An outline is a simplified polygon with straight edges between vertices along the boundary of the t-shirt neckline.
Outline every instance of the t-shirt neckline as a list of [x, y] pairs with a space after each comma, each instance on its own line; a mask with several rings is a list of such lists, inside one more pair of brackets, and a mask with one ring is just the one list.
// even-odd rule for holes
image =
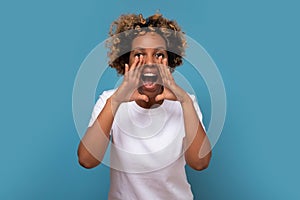
[[133, 101], [132, 104], [133, 108], [139, 112], [147, 112], [153, 114], [160, 113], [162, 108], [163, 109], [169, 104], [168, 100], [163, 100], [162, 104], [159, 105], [159, 106], [152, 108], [144, 108], [137, 104], [136, 101]]

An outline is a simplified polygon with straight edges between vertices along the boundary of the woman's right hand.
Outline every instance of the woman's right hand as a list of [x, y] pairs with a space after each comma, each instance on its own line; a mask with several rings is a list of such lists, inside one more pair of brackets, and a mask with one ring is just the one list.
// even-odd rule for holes
[[143, 56], [141, 55], [139, 56], [135, 56], [134, 61], [129, 68], [129, 64], [125, 64], [125, 71], [122, 84], [119, 87], [116, 91], [112, 96], [112, 101], [117, 104], [122, 104], [120, 103], [138, 100], [142, 100], [148, 102], [149, 100], [147, 96], [143, 95], [138, 92], [138, 88], [140, 83], [140, 78], [142, 71], [142, 67], [144, 64]]

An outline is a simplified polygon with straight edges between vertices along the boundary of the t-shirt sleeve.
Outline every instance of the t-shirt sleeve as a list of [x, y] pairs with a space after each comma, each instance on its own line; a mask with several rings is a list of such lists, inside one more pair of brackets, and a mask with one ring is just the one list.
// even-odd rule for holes
[[194, 107], [196, 111], [200, 122], [201, 122], [202, 126], [204, 129], [205, 130], [206, 130], [204, 125], [203, 122], [203, 116], [200, 108], [196, 98], [195, 95], [191, 95], [191, 94], [189, 95], [193, 101]]
[[101, 111], [105, 105], [108, 98], [113, 94], [115, 90], [107, 90], [109, 91], [104, 91], [99, 97], [93, 109], [90, 120], [88, 126], [89, 127], [91, 127], [94, 123]]

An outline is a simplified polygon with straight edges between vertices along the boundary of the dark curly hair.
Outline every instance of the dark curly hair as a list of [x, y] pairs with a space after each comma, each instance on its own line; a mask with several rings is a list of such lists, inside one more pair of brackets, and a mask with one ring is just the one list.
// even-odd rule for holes
[[110, 67], [115, 68], [119, 74], [124, 74], [125, 68], [125, 64], [129, 62], [129, 57], [131, 49], [132, 40], [136, 37], [144, 34], [148, 32], [154, 32], [158, 34], [163, 37], [166, 42], [168, 58], [168, 63], [171, 71], [174, 71], [175, 67], [182, 64], [182, 57], [184, 56], [186, 45], [186, 40], [183, 33], [178, 25], [175, 20], [169, 20], [165, 18], [160, 14], [155, 14], [145, 19], [143, 18], [142, 14], [137, 15], [135, 14], [128, 14], [126, 15], [122, 15], [115, 21], [111, 25], [109, 33], [110, 38], [108, 39], [106, 44], [109, 49], [108, 55], [109, 59], [108, 63]]

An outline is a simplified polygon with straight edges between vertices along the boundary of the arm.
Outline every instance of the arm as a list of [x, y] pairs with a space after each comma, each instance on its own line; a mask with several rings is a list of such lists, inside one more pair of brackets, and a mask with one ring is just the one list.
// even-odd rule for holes
[[186, 133], [184, 141], [185, 160], [189, 166], [196, 170], [202, 170], [208, 167], [211, 156], [211, 149], [209, 141], [204, 129], [198, 117], [197, 113], [193, 104], [193, 101], [187, 93], [175, 83], [174, 79], [167, 65], [167, 59], [163, 59], [159, 69], [162, 76], [163, 83], [165, 87], [164, 92], [156, 97], [156, 101], [164, 99], [176, 100], [180, 102], [182, 107], [184, 120], [185, 132]]
[[112, 106], [111, 96], [106, 102], [104, 107], [91, 127], [88, 128], [86, 132], [79, 145], [77, 153], [78, 155], [78, 160], [81, 165], [86, 168], [92, 168], [100, 164], [103, 158], [107, 148], [109, 140], [110, 132], [114, 117], [114, 113], [116, 112], [118, 105]]
[[139, 94], [136, 89], [138, 84], [142, 68], [140, 67], [143, 63], [142, 57], [140, 58], [136, 57], [130, 68], [126, 63], [125, 70], [123, 82], [120, 86], [110, 98], [108, 98], [104, 106], [93, 125], [87, 129], [87, 130], [79, 145], [77, 153], [79, 162], [83, 167], [87, 168], [91, 168], [95, 167], [100, 164], [105, 154], [108, 145], [110, 134], [111, 129], [113, 122], [115, 113], [116, 113], [118, 108], [121, 103], [135, 100], [139, 100], [148, 101], [148, 97], [144, 95]]
[[186, 135], [184, 145], [185, 153], [185, 157], [187, 164], [191, 167], [196, 170], [202, 170], [208, 167], [210, 161], [211, 155], [211, 149], [209, 141], [204, 130], [194, 107], [192, 99], [187, 94], [185, 100], [181, 102], [182, 107], [183, 111], [185, 129]]

